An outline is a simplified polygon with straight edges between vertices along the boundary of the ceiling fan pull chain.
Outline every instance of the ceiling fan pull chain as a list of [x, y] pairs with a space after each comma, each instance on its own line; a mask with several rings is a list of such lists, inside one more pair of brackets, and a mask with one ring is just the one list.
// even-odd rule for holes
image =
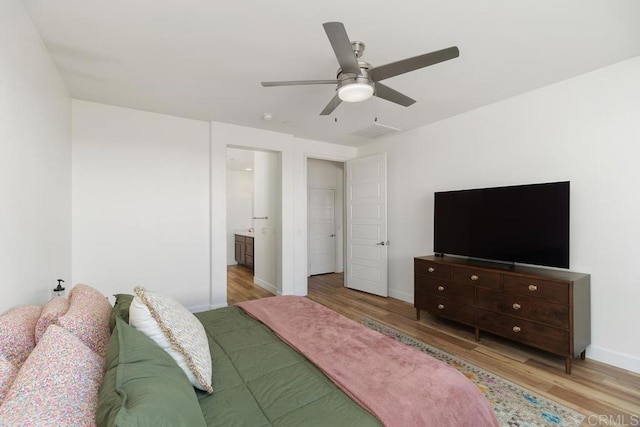
[[374, 123], [377, 123], [378, 119], [377, 115], [378, 111], [378, 100], [377, 93], [377, 89], [376, 87], [373, 102], [374, 100]]

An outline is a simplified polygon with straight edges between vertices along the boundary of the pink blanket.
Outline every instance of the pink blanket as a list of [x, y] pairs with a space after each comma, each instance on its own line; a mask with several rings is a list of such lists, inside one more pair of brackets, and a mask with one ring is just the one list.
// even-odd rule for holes
[[376, 332], [304, 297], [279, 296], [245, 302], [237, 304], [240, 308], [272, 329], [279, 337], [305, 356], [317, 366], [338, 386], [357, 402], [372, 413], [386, 426], [406, 427], [411, 426], [497, 426], [497, 420], [485, 397], [475, 385], [455, 369], [423, 353]]

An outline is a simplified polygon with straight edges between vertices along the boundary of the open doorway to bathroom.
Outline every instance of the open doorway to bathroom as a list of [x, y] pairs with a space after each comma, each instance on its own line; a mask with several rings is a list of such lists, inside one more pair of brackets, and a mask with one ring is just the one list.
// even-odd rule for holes
[[281, 209], [282, 204], [281, 183], [281, 153], [228, 147], [227, 152], [227, 228], [226, 232], [227, 246], [227, 264], [228, 304], [244, 298], [242, 294], [256, 293], [262, 296], [278, 295], [281, 281]]

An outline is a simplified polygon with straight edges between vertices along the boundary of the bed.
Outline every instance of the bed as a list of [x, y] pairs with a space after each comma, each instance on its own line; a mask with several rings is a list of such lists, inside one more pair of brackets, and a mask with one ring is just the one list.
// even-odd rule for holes
[[[51, 406], [45, 410], [32, 407], [28, 402], [36, 400], [43, 381], [19, 376], [4, 397], [0, 394], [0, 424], [11, 425], [27, 419], [34, 425], [45, 425], [192, 426], [423, 426], [492, 426], [498, 423], [483, 394], [466, 378], [451, 367], [350, 320], [304, 297], [273, 297], [195, 314], [194, 318], [204, 330], [211, 372], [208, 391], [194, 386], [200, 379], [188, 377], [173, 357], [152, 338], [134, 326], [129, 314], [135, 299], [132, 295], [117, 295], [115, 305], [106, 318], [109, 341], [104, 343], [104, 337], [96, 339], [88, 347], [85, 340], [78, 340], [94, 355], [89, 366], [102, 362], [99, 376], [93, 368], [82, 374], [90, 380], [74, 395], [66, 394], [64, 404], [54, 396], [66, 393], [70, 381], [46, 391]], [[59, 342], [63, 329], [54, 321], [45, 335], [52, 335], [50, 341]], [[180, 333], [182, 339], [191, 340], [191, 333]], [[77, 362], [74, 366], [87, 370], [85, 362]], [[74, 370], [57, 368], [58, 374]], [[24, 387], [30, 380], [39, 386]], [[23, 362], [33, 372], [33, 363]], [[176, 349], [176, 341], [168, 344]]]

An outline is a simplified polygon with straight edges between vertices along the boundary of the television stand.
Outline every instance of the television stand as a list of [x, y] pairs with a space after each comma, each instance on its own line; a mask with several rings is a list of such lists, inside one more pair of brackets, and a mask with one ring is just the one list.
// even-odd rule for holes
[[476, 265], [463, 258], [425, 256], [414, 258], [414, 304], [418, 321], [422, 310], [438, 316], [466, 324], [475, 328], [476, 340], [480, 341], [480, 332], [484, 331], [532, 346], [565, 358], [565, 372], [570, 375], [572, 360], [579, 356], [584, 360], [586, 349], [590, 344], [590, 275], [559, 270], [518, 266], [506, 270], [484, 265]]

